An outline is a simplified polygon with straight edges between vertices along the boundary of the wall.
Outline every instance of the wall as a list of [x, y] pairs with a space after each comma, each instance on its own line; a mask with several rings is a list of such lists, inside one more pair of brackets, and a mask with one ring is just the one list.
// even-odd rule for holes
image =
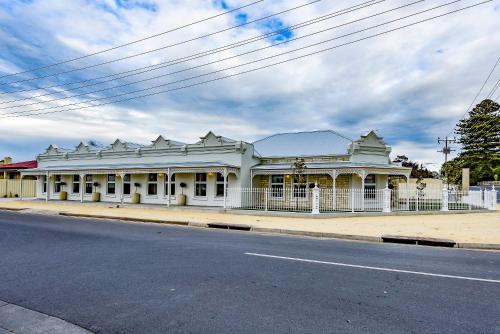
[[[0, 179], [0, 197], [20, 197], [21, 181], [20, 179]], [[23, 197], [36, 197], [37, 181], [35, 180], [23, 180]]]

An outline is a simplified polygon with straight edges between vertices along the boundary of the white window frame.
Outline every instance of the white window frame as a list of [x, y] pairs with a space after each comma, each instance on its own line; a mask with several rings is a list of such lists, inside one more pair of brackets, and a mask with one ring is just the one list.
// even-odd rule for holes
[[[176, 196], [176, 182], [175, 184], [176, 175], [175, 173], [170, 175], [170, 187], [171, 185], [170, 192], [170, 196]], [[164, 196], [167, 197], [169, 196], [168, 189], [168, 183], [169, 177], [166, 173], [165, 175], [164, 190]], [[172, 191], [173, 189], [173, 193]]]
[[[303, 175], [304, 177], [304, 182], [299, 183], [295, 181], [295, 177], [299, 178], [298, 177], [298, 175], [293, 176], [292, 174], [292, 186], [291, 184], [292, 191], [291, 198], [294, 200], [307, 200], [309, 195], [308, 188], [308, 177], [307, 175]], [[301, 185], [304, 186], [304, 196], [295, 196], [296, 192], [295, 191], [295, 187], [296, 185], [301, 186]]]
[[[148, 173], [147, 176], [147, 184], [146, 195], [150, 197], [154, 197], [158, 196], [158, 173]], [[149, 186], [152, 185], [156, 185], [156, 193], [154, 194], [150, 194], [149, 191]], [[156, 181], [150, 181], [149, 177], [151, 176], [149, 175], [156, 175]]]
[[[79, 194], [81, 189], [80, 179], [80, 175], [72, 175], [72, 185], [71, 190], [72, 194]], [[75, 184], [78, 184], [78, 190], [80, 191], [76, 192], [74, 190]], [[78, 179], [78, 181], [75, 181], [75, 177], [79, 178]]]
[[[208, 195], [208, 174], [206, 173], [195, 173], [194, 186], [194, 197], [197, 198], [206, 199]], [[205, 195], [197, 195], [197, 187], [198, 185], [203, 186], [201, 185], [205, 185]], [[204, 174], [205, 176], [205, 181], [198, 181], [197, 175], [198, 176]]]
[[[89, 195], [91, 195], [93, 192], [93, 175], [85, 175], [85, 182], [84, 194]], [[89, 185], [90, 184], [91, 193], [87, 192], [87, 185]]]
[[[284, 195], [285, 189], [285, 175], [283, 174], [276, 174], [274, 175], [270, 175], [269, 177], [269, 181], [270, 197], [274, 199], [282, 199]], [[273, 190], [273, 186], [277, 185], [275, 186], [281, 186], [281, 196], [275, 196], [275, 192]], [[281, 182], [273, 182], [273, 177], [279, 177], [277, 176], [281, 176], [283, 181]]]
[[[364, 181], [364, 187], [363, 191], [364, 195], [363, 198], [366, 200], [375, 200], [376, 198], [376, 175], [374, 174], [367, 174]], [[367, 180], [369, 176], [373, 176], [373, 181], [367, 182]], [[368, 193], [365, 191], [369, 188], [369, 189], [373, 189], [373, 191], [372, 193]]]
[[[131, 174], [124, 174], [122, 181], [122, 190], [123, 196], [131, 196], [132, 190], [132, 182]], [[125, 184], [128, 184], [129, 186], [129, 194], [125, 193]], [[128, 177], [128, 181], [127, 179]]]
[[61, 192], [62, 186], [61, 187], [62, 180], [62, 176], [60, 175], [54, 175], [54, 194], [59, 194]]
[[[107, 174], [106, 177], [106, 194], [108, 195], [115, 196], [116, 194], [116, 175], [112, 174]], [[114, 192], [112, 193], [109, 192], [109, 185], [112, 184], [114, 185]], [[113, 181], [110, 181], [110, 176], [114, 177], [113, 178]]]
[[[215, 182], [214, 197], [219, 199], [224, 197], [224, 177], [223, 173], [217, 172], [215, 176]], [[221, 195], [217, 194], [218, 186], [221, 185], [223, 185], [222, 186], [223, 191]], [[227, 194], [228, 184], [228, 178], [226, 175], [226, 192]], [[222, 178], [222, 180], [218, 180], [218, 178], [219, 174]]]
[[45, 175], [41, 176], [43, 177], [42, 182], [42, 194], [46, 194], [47, 192], [48, 183], [47, 180], [47, 176]]

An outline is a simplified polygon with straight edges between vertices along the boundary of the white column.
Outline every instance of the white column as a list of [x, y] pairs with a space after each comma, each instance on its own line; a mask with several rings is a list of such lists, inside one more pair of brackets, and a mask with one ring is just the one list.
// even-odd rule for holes
[[389, 189], [387, 183], [386, 186], [383, 192], [383, 212], [391, 212], [390, 200], [391, 198], [391, 190]]
[[333, 211], [337, 210], [336, 209], [336, 182], [337, 174], [335, 170], [333, 170], [332, 173], [333, 184], [332, 187], [332, 203]]
[[123, 172], [121, 172], [119, 173], [121, 181], [120, 192], [120, 203], [123, 204], [124, 202], [124, 179], [125, 173]]
[[496, 190], [494, 185], [492, 185], [491, 194], [491, 203], [490, 210], [496, 210], [497, 208], [497, 190]]
[[445, 186], [442, 190], [442, 206], [441, 211], [447, 211], [449, 210], [448, 205], [448, 198], [449, 196], [447, 187]]
[[167, 207], [170, 207], [171, 203], [171, 175], [170, 168], [168, 168], [166, 173], [167, 181]]
[[79, 178], [80, 184], [79, 188], [80, 192], [80, 202], [83, 203], [83, 199], [85, 188], [85, 174], [79, 174]]
[[19, 194], [21, 202], [23, 199], [23, 176], [21, 173], [20, 178], [20, 194]]
[[223, 187], [224, 187], [223, 194], [223, 205], [224, 209], [226, 209], [227, 203], [226, 201], [227, 197], [227, 193], [226, 189], [227, 183], [227, 168], [224, 168], [223, 171], [223, 176], [224, 180]]
[[364, 213], [365, 207], [365, 179], [367, 175], [365, 171], [364, 170], [361, 176], [361, 209]]
[[50, 184], [50, 175], [48, 171], [46, 174], [46, 202], [50, 201], [49, 200]]
[[319, 207], [320, 209], [320, 190], [317, 185], [317, 183], [316, 182], [315, 186], [312, 191], [312, 214], [319, 214], [320, 212]]
[[409, 206], [410, 200], [410, 189], [409, 191], [410, 183], [410, 177], [408, 174], [406, 177], [406, 204], [408, 212], [410, 209], [410, 204]]

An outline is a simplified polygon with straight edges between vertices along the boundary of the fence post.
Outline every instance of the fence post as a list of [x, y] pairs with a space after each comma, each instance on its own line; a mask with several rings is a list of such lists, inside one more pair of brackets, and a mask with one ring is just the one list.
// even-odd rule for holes
[[490, 210], [496, 211], [497, 197], [497, 191], [494, 186], [495, 185], [492, 185], [491, 196]]
[[449, 202], [449, 195], [447, 187], [445, 186], [442, 190], [442, 206], [441, 211], [447, 211], [449, 210], [448, 206]]
[[319, 208], [320, 206], [320, 190], [317, 185], [317, 182], [312, 190], [312, 214], [319, 214], [320, 212]]
[[268, 193], [269, 189], [266, 188], [264, 192], [264, 210], [267, 211], [268, 211]]
[[383, 191], [383, 212], [391, 212], [390, 200], [391, 198], [391, 189], [387, 188], [389, 187], [387, 185], [386, 187]]

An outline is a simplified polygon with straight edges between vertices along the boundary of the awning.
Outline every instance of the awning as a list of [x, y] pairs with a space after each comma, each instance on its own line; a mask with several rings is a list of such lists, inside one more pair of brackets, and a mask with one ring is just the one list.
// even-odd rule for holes
[[234, 165], [227, 164], [222, 162], [215, 161], [213, 162], [194, 162], [172, 163], [151, 163], [129, 164], [104, 164], [68, 165], [48, 166], [32, 169], [26, 169], [21, 172], [22, 175], [44, 175], [48, 173], [54, 175], [94, 174], [92, 175], [103, 174], [116, 174], [120, 173], [131, 174], [166, 173], [169, 171], [171, 173], [212, 172], [218, 172], [223, 173], [225, 169], [229, 173], [233, 173], [239, 176], [239, 167]]

